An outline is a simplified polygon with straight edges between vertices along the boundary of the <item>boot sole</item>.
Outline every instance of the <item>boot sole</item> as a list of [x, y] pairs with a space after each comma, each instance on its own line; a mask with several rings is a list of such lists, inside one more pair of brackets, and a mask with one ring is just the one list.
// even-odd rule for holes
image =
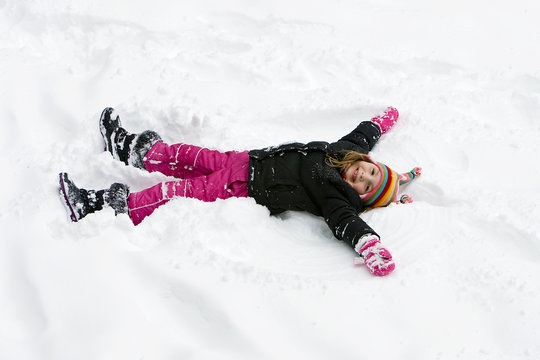
[[100, 118], [99, 124], [100, 130], [100, 132], [104, 141], [104, 151], [108, 151], [112, 153], [112, 149], [110, 150], [108, 149], [107, 142], [107, 138], [106, 134], [107, 132], [104, 126], [103, 125], [105, 113], [106, 114], [110, 109], [111, 113], [115, 110], [111, 107], [106, 107], [102, 112]]
[[59, 174], [60, 194], [64, 200], [64, 204], [69, 215], [71, 221], [76, 222], [78, 222], [78, 219], [74, 210], [71, 204], [68, 199], [66, 188], [64, 180], [64, 175], [68, 176], [67, 175], [66, 173], [61, 173]]

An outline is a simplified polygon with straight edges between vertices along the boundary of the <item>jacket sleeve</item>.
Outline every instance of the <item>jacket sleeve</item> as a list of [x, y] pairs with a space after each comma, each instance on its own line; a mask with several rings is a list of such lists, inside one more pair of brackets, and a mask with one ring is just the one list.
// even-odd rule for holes
[[330, 152], [335, 153], [344, 150], [354, 150], [366, 154], [371, 151], [381, 136], [381, 130], [377, 125], [370, 121], [363, 121], [351, 132], [335, 142], [329, 145]]
[[325, 221], [336, 238], [344, 241], [350, 245], [354, 249], [359, 239], [365, 235], [376, 235], [378, 238], [378, 234], [359, 217], [355, 208], [336, 190], [334, 190], [325, 197], [324, 201], [321, 205], [321, 207]]

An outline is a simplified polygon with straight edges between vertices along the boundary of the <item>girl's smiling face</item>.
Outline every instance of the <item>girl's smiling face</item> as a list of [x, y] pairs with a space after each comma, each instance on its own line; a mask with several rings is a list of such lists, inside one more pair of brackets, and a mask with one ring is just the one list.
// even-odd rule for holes
[[351, 164], [344, 176], [344, 180], [354, 188], [359, 195], [363, 195], [373, 190], [379, 183], [381, 176], [379, 168], [374, 164], [370, 162], [362, 161], [358, 161]]

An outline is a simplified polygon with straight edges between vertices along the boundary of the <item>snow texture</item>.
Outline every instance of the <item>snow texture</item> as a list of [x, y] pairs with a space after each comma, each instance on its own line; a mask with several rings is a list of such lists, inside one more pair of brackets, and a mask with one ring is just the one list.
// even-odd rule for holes
[[[0, 359], [374, 359], [540, 359], [540, 233], [538, 143], [540, 136], [540, 4], [537, 0], [491, 1], [304, 0], [158, 1], [0, 0], [0, 123], [2, 183], [0, 194]], [[114, 106], [129, 131], [156, 130], [167, 142], [184, 142], [224, 150], [261, 148], [291, 141], [335, 140], [390, 104], [400, 110], [400, 121], [381, 140], [371, 155], [400, 172], [421, 165], [424, 174], [407, 188], [415, 203], [374, 210], [361, 216], [377, 231], [396, 262], [396, 272], [382, 279], [353, 264], [354, 251], [334, 239], [322, 219], [303, 213], [287, 213], [275, 218], [249, 198], [204, 203], [190, 199], [177, 199], [160, 208], [138, 227], [109, 207], [74, 224], [68, 219], [58, 192], [58, 172], [67, 171], [79, 187], [104, 189], [114, 182], [127, 183], [133, 192], [166, 180], [114, 160], [104, 149], [97, 121], [104, 106]]]

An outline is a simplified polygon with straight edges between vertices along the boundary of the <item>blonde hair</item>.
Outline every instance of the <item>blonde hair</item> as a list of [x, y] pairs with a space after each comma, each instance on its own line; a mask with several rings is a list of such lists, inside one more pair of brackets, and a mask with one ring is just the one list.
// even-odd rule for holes
[[[341, 169], [346, 165], [354, 163], [358, 161], [364, 161], [372, 163], [374, 162], [365, 154], [360, 153], [356, 151], [350, 150], [344, 150], [339, 152], [343, 155], [340, 160], [327, 154], [326, 162], [329, 166]], [[361, 211], [363, 213], [373, 208], [368, 206]]]
[[354, 163], [358, 161], [364, 161], [372, 163], [374, 162], [366, 155], [353, 150], [345, 151], [346, 150], [340, 152], [344, 155], [340, 159], [327, 155], [326, 162], [329, 166], [337, 168], [341, 168], [349, 164]]

